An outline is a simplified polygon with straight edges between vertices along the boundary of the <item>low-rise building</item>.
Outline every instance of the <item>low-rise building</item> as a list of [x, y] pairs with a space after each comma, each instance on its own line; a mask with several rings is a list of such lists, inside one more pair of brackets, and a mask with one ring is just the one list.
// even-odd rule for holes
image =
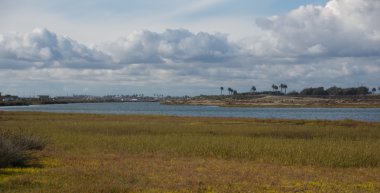
[[50, 98], [50, 96], [48, 95], [38, 95], [40, 101], [41, 100], [49, 100]]

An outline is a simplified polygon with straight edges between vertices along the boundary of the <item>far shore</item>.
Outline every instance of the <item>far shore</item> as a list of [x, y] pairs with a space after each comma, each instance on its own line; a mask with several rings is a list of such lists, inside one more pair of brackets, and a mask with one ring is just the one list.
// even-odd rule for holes
[[348, 96], [302, 96], [276, 95], [258, 94], [256, 95], [204, 95], [193, 97], [183, 97], [167, 98], [159, 100], [139, 101], [125, 101], [111, 100], [107, 101], [99, 100], [31, 100], [6, 101], [8, 102], [0, 101], [0, 106], [23, 106], [36, 105], [59, 104], [82, 103], [128, 102], [159, 102], [164, 105], [183, 105], [206, 106], [235, 107], [264, 108], [380, 108], [380, 95], [370, 95]]
[[228, 95], [226, 96], [201, 96], [183, 99], [168, 99], [162, 102], [162, 104], [169, 105], [201, 105], [210, 106], [233, 107], [239, 107], [276, 108], [380, 108], [380, 95], [347, 96], [312, 96], [314, 97], [306, 96], [285, 96], [281, 95], [277, 96], [271, 95], [261, 95], [239, 96]]
[[16, 101], [0, 102], [0, 107], [3, 106], [21, 106], [40, 105], [61, 104], [65, 104], [82, 103], [106, 103], [111, 102], [116, 103], [116, 102], [120, 103], [129, 102], [159, 102], [158, 100], [152, 101], [117, 101], [113, 100], [109, 101], [88, 100], [53, 100], [43, 101], [35, 100], [33, 101]]

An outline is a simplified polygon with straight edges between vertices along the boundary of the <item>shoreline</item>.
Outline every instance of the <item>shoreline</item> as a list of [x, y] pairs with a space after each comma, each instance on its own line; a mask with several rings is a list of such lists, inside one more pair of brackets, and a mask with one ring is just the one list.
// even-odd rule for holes
[[316, 97], [294, 96], [282, 96], [264, 95], [259, 96], [238, 97], [230, 96], [202, 96], [185, 99], [169, 99], [162, 102], [161, 104], [170, 105], [193, 105], [208, 106], [231, 107], [263, 108], [380, 108], [380, 96], [371, 96], [329, 97]]
[[25, 100], [11, 101], [0, 101], [0, 107], [11, 106], [23, 106], [38, 105], [61, 104], [90, 103], [105, 103], [146, 102], [158, 102], [163, 105], [181, 105], [204, 106], [233, 107], [260, 108], [380, 108], [380, 95], [341, 96], [296, 96], [274, 95], [223, 95], [207, 96], [203, 95], [203, 96], [157, 100], [137, 101], [117, 101], [113, 100], [109, 101], [89, 100], [37, 100], [29, 101]]
[[93, 103], [127, 103], [146, 102], [160, 102], [158, 101], [41, 101], [37, 102], [33, 101], [34, 102], [24, 101], [14, 101], [10, 102], [0, 102], [0, 107], [4, 107], [21, 106], [42, 105], [64, 104], [76, 104]]
[[230, 120], [241, 120], [261, 122], [266, 122], [279, 123], [283, 122], [306, 123], [306, 122], [313, 123], [323, 123], [336, 122], [336, 123], [340, 122], [344, 123], [345, 122], [356, 123], [371, 124], [375, 124], [380, 123], [380, 120], [375, 121], [346, 118], [340, 119], [323, 119], [291, 118], [282, 118], [272, 117], [268, 118], [258, 117], [245, 117], [223, 116], [195, 116], [183, 115], [157, 114], [113, 114], [101, 113], [79, 112], [62, 112], [56, 111], [58, 112], [46, 111], [33, 111], [11, 110], [0, 109], [0, 116], [3, 114], [37, 114], [49, 116], [50, 115], [59, 115], [64, 114], [64, 115], [87, 116], [101, 116], [110, 117], [114, 116], [119, 117], [144, 117], [167, 118], [190, 119], [216, 119], [225, 120], [223, 119]]

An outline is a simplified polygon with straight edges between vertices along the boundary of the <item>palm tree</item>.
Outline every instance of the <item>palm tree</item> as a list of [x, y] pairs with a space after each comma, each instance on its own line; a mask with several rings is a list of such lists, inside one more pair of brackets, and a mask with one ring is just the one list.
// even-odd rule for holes
[[283, 85], [285, 90], [285, 95], [286, 93], [286, 89], [289, 87], [285, 84]]
[[280, 87], [281, 92], [282, 94], [282, 89], [284, 88], [284, 84], [281, 83], [279, 87]]
[[374, 94], [376, 92], [376, 88], [372, 88], [372, 94]]
[[276, 89], [276, 92], [278, 90], [278, 86], [274, 84], [272, 85], [273, 93]]
[[251, 90], [253, 94], [256, 90], [256, 87], [254, 86], [253, 87], [252, 85]]
[[232, 94], [233, 90], [233, 89], [229, 87], [228, 89], [230, 96]]
[[222, 96], [223, 94], [224, 87], [222, 86], [220, 87], [221, 93]]

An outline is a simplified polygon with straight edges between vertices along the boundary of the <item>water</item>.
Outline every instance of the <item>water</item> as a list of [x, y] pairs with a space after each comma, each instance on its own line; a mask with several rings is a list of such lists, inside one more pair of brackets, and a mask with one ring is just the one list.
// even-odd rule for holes
[[314, 119], [333, 120], [350, 119], [376, 122], [380, 121], [380, 108], [249, 108], [227, 107], [203, 106], [164, 105], [157, 103], [147, 103], [139, 102], [137, 103], [92, 103], [70, 104], [38, 105], [10, 107], [0, 107], [0, 110], [15, 111], [29, 111], [52, 112], [77, 113], [113, 114], [155, 114], [164, 115], [187, 116], [222, 117], [238, 117], [261, 118], [301, 119], [307, 119], [316, 120]]

